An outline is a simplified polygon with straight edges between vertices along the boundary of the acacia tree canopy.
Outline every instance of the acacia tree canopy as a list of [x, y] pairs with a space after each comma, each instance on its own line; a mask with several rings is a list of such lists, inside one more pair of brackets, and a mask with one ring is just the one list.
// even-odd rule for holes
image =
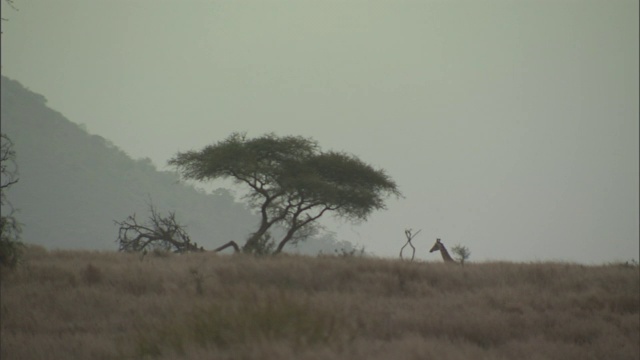
[[250, 188], [247, 197], [251, 205], [259, 208], [261, 216], [260, 226], [247, 240], [244, 249], [249, 251], [267, 232], [273, 224], [283, 224], [287, 230], [286, 235], [279, 241], [276, 252], [280, 252], [286, 244], [312, 233], [314, 222], [327, 212], [333, 212], [337, 215], [352, 220], [365, 220], [372, 211], [385, 208], [384, 199], [390, 195], [400, 196], [397, 185], [384, 171], [375, 169], [354, 156], [339, 152], [322, 152], [314, 140], [297, 136], [278, 137], [273, 133], [249, 140], [244, 133], [234, 133], [224, 140], [198, 151], [179, 153], [168, 162], [178, 169], [184, 178], [201, 181], [229, 178]]

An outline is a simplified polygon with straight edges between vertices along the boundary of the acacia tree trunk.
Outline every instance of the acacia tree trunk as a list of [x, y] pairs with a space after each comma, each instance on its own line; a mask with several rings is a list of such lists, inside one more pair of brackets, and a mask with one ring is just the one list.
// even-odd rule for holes
[[257, 248], [261, 238], [267, 233], [271, 226], [278, 222], [283, 220], [288, 213], [292, 205], [289, 205], [284, 208], [279, 215], [269, 219], [268, 209], [273, 200], [283, 195], [284, 194], [280, 193], [273, 196], [269, 196], [265, 194], [262, 195], [265, 196], [265, 200], [261, 207], [261, 223], [259, 229], [250, 236], [247, 240], [243, 247], [243, 251], [250, 251]]
[[265, 222], [263, 221], [260, 226], [260, 228], [249, 237], [243, 247], [243, 251], [248, 251], [256, 247], [259, 241], [267, 232], [273, 223], [274, 222]]
[[292, 227], [292, 228], [288, 230], [285, 236], [279, 243], [276, 250], [275, 249], [275, 254], [277, 254], [281, 252], [286, 244], [288, 242], [292, 239], [294, 234], [299, 228], [300, 227]]

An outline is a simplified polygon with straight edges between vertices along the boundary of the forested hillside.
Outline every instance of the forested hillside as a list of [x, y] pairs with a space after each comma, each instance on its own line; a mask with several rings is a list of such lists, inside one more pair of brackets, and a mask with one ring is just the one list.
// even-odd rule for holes
[[[231, 240], [242, 242], [255, 227], [258, 219], [245, 205], [237, 202], [226, 189], [219, 189], [210, 195], [180, 182], [175, 173], [158, 171], [149, 159], [134, 160], [104, 137], [89, 134], [82, 126], [68, 120], [61, 114], [47, 107], [45, 97], [25, 89], [19, 82], [2, 76], [2, 105], [1, 109], [2, 131], [12, 139], [17, 155], [20, 181], [8, 193], [9, 199], [19, 211], [16, 215], [24, 225], [23, 240], [28, 243], [37, 244], [50, 248], [116, 249], [117, 228], [113, 220], [122, 220], [135, 212], [139, 220], [147, 219], [149, 201], [163, 214], [174, 211], [179, 222], [186, 225], [191, 238], [206, 249], [212, 249]], [[338, 246], [332, 239], [325, 236], [322, 240], [317, 240], [304, 252], [331, 251]], [[124, 127], [121, 131], [130, 131]]]

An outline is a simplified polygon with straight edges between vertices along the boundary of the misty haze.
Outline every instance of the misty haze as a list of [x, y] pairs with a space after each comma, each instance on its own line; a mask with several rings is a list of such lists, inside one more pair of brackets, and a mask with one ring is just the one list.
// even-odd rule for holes
[[471, 249], [470, 261], [565, 261], [591, 264], [638, 260], [639, 244], [639, 90], [638, 1], [206, 1], [15, 1], [14, 8], [2, 1], [2, 62], [2, 130], [14, 140], [21, 179], [8, 194], [24, 226], [23, 240], [50, 248], [116, 250], [114, 221], [136, 212], [143, 218], [149, 198], [163, 211], [175, 211], [200, 244], [210, 250], [230, 240], [243, 242], [258, 222], [254, 210], [243, 203], [244, 188], [225, 182], [184, 183], [167, 162], [179, 152], [196, 151], [243, 131], [252, 139], [267, 134], [302, 136], [316, 140], [323, 150], [345, 152], [385, 172], [396, 182], [404, 197], [386, 199], [387, 209], [373, 212], [367, 220], [356, 224], [326, 215], [320, 220], [324, 228], [317, 246], [304, 250], [309, 254], [343, 247], [362, 248], [378, 257], [395, 258], [406, 241], [405, 230], [421, 231], [413, 240], [417, 260], [443, 261], [439, 253], [428, 253], [438, 237], [449, 249], [459, 244]]

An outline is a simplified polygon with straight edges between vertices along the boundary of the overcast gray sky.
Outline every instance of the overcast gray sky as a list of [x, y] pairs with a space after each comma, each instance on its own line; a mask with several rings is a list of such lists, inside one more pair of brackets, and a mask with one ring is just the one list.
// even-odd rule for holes
[[469, 1], [335, 0], [159, 1], [15, 0], [17, 12], [3, 4], [2, 73], [46, 97], [50, 106], [74, 122], [85, 124], [90, 132], [106, 138], [135, 158], [150, 157], [162, 170], [175, 152], [201, 148], [236, 131], [246, 131], [250, 137], [268, 132], [314, 137], [325, 150], [344, 150], [391, 174], [406, 198], [389, 200], [388, 210], [376, 213], [361, 225], [325, 221], [328, 230], [381, 256], [396, 257], [405, 240], [404, 228], [423, 229], [414, 241], [420, 259], [440, 260], [439, 255], [427, 253], [437, 236], [447, 245], [463, 244], [472, 251], [471, 260], [545, 261], [560, 260], [594, 263], [638, 259], [639, 245], [639, 96], [638, 1], [540, 0]]

